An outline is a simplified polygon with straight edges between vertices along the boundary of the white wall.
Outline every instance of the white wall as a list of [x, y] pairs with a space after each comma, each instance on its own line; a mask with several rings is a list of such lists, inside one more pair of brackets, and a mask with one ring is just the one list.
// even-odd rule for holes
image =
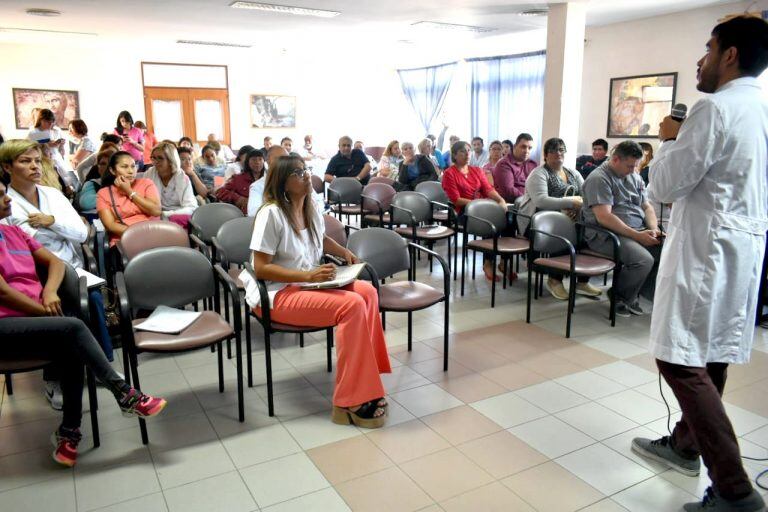
[[[676, 102], [686, 103], [689, 108], [703, 95], [696, 90], [697, 62], [703, 54], [712, 29], [723, 15], [744, 11], [751, 2], [738, 2], [634, 21], [591, 28], [587, 28], [582, 81], [581, 117], [578, 150], [579, 154], [591, 152], [591, 142], [598, 138], [606, 138], [610, 78], [669, 72], [678, 72]], [[623, 139], [607, 139], [611, 146]], [[649, 141], [656, 147], [658, 142], [654, 139], [636, 139]]]

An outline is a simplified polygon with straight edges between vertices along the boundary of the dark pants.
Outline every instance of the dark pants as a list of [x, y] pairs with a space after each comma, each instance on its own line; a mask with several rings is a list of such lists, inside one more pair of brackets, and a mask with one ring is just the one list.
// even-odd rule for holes
[[727, 363], [709, 363], [706, 368], [683, 366], [657, 360], [657, 365], [662, 375], [676, 396], [682, 411], [682, 418], [676, 425], [672, 434], [672, 447], [680, 455], [687, 458], [695, 458], [700, 454], [708, 470], [709, 477], [718, 493], [727, 500], [734, 500], [748, 495], [752, 490], [751, 484], [743, 468], [739, 447], [733, 428], [727, 415], [721, 399], [727, 375]]
[[106, 323], [106, 316], [103, 298], [101, 291], [97, 289], [93, 289], [89, 291], [89, 309], [91, 317], [92, 326], [96, 328], [95, 336], [110, 363], [114, 358], [112, 341]]
[[67, 317], [12, 317], [0, 319], [0, 357], [11, 359], [52, 359], [61, 382], [63, 401], [63, 417], [62, 426], [70, 429], [79, 428], [82, 414], [82, 397], [84, 382], [84, 364], [93, 371], [94, 375], [111, 390], [118, 400], [130, 389], [126, 382], [116, 373], [107, 360], [101, 348], [85, 324], [79, 319]]
[[[619, 255], [622, 265], [621, 273], [617, 283], [613, 287], [617, 299], [629, 304], [634, 302], [641, 295], [652, 302], [654, 297], [656, 276], [661, 250], [661, 245], [647, 247], [627, 237], [619, 236], [620, 242], [620, 251]], [[604, 235], [598, 235], [598, 237], [588, 242], [589, 248], [593, 250], [604, 254], [611, 258], [613, 257], [613, 246], [610, 240]]]

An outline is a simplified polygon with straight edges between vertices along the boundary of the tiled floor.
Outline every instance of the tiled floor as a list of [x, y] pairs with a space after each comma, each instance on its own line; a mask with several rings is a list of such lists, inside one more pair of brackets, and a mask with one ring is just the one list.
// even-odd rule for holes
[[[75, 470], [58, 469], [50, 459], [49, 437], [59, 419], [41, 395], [40, 374], [17, 375], [13, 397], [3, 393], [0, 408], [0, 511], [274, 511], [410, 510], [437, 511], [674, 511], [703, 493], [708, 478], [687, 478], [633, 455], [628, 448], [634, 436], [656, 437], [666, 431], [667, 411], [658, 391], [658, 375], [646, 350], [649, 317], [619, 318], [615, 329], [608, 326], [607, 302], [578, 298], [572, 340], [563, 339], [565, 305], [547, 296], [533, 304], [533, 324], [525, 324], [525, 273], [507, 290], [498, 288], [496, 309], [490, 310], [489, 286], [484, 279], [469, 281], [465, 297], [452, 296], [450, 370], [442, 373], [442, 305], [414, 314], [414, 348], [406, 351], [406, 315], [387, 314], [387, 333], [394, 373], [383, 377], [390, 405], [387, 427], [371, 431], [331, 424], [329, 417], [334, 376], [325, 372], [325, 335], [309, 336], [303, 350], [292, 337], [278, 339], [273, 353], [277, 417], [267, 416], [263, 348], [256, 340], [254, 388], [246, 389], [246, 423], [237, 422], [234, 362], [226, 364], [226, 393], [217, 392], [215, 356], [206, 350], [174, 357], [143, 357], [140, 369], [144, 389], [168, 397], [170, 404], [162, 416], [149, 424], [150, 445], [142, 446], [135, 420], [123, 418], [104, 389], [100, 389], [102, 446], [93, 451], [86, 414], [82, 454]], [[725, 399], [745, 456], [768, 457], [768, 333], [758, 330], [751, 364], [731, 369]], [[419, 279], [440, 284], [440, 274], [428, 275], [422, 261]], [[764, 463], [746, 462], [751, 477], [767, 467]], [[669, 389], [664, 387], [675, 420], [680, 414]]]

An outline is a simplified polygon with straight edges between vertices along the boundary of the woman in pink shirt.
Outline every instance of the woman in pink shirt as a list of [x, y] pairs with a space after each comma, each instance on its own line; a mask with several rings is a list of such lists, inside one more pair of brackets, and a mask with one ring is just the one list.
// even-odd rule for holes
[[[484, 172], [481, 168], [469, 165], [469, 144], [463, 141], [458, 141], [451, 146], [451, 159], [454, 164], [443, 173], [442, 186], [449, 199], [454, 206], [457, 214], [461, 214], [465, 206], [475, 199], [491, 199], [499, 203], [506, 211], [507, 205], [505, 201], [487, 180]], [[490, 260], [486, 260], [483, 265], [484, 273], [489, 280], [493, 280], [493, 271]]]
[[144, 159], [144, 134], [143, 130], [135, 126], [131, 114], [127, 111], [121, 111], [118, 116], [116, 126], [114, 133], [122, 138], [122, 142], [121, 149], [129, 154], [137, 164], [138, 169], [143, 169]]
[[489, 145], [489, 160], [482, 168], [490, 185], [494, 185], [493, 176], [493, 170], [502, 157], [503, 147], [501, 141], [495, 140]]
[[120, 151], [113, 154], [109, 162], [108, 169], [102, 178], [102, 185], [97, 195], [97, 210], [99, 217], [110, 237], [110, 244], [114, 245], [128, 227], [134, 224], [148, 220], [159, 219], [161, 212], [161, 207], [158, 190], [151, 180], [143, 178], [136, 178], [137, 171], [135, 161], [128, 152]]

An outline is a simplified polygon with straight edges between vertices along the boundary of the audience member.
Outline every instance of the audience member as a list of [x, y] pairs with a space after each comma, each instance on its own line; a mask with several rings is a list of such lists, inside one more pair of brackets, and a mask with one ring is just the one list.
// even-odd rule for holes
[[[64, 159], [64, 153], [65, 141], [59, 127], [55, 125], [55, 115], [50, 109], [39, 109], [36, 116], [34, 127], [30, 129], [27, 139], [36, 141], [44, 146], [44, 156], [49, 160], [44, 163], [46, 175], [44, 179], [45, 184], [68, 192], [64, 178], [71, 169]], [[70, 182], [69, 185], [77, 185]], [[54, 172], [56, 175], [55, 179], [53, 176]]]
[[493, 170], [494, 186], [499, 193], [507, 202], [513, 202], [524, 195], [526, 180], [530, 174], [539, 164], [530, 158], [533, 146], [533, 139], [531, 135], [526, 133], [520, 133], [517, 138], [511, 152], [499, 161]]
[[97, 211], [100, 219], [110, 237], [110, 245], [114, 245], [121, 237], [124, 231], [131, 225], [148, 220], [159, 219], [162, 212], [157, 188], [151, 180], [136, 177], [137, 171], [136, 164], [130, 154], [120, 150], [111, 156], [108, 166], [108, 170], [102, 178], [102, 186], [97, 194]]
[[144, 178], [152, 181], [160, 195], [161, 218], [175, 221], [186, 228], [188, 221], [192, 214], [198, 206], [193, 186], [187, 175], [181, 170], [179, 157], [175, 145], [167, 142], [161, 142], [151, 151], [151, 159], [153, 167], [144, 173]]
[[339, 150], [335, 156], [330, 160], [325, 173], [325, 181], [330, 182], [336, 177], [352, 177], [356, 178], [364, 185], [368, 184], [370, 174], [372, 167], [368, 160], [368, 158], [362, 150], [352, 148], [352, 140], [349, 136], [344, 136], [339, 139], [338, 146]]
[[74, 119], [69, 124], [69, 132], [71, 137], [77, 144], [73, 153], [70, 157], [70, 163], [72, 168], [76, 168], [82, 160], [95, 153], [96, 148], [93, 142], [88, 136], [88, 128], [85, 122], [79, 119]]
[[[520, 213], [532, 217], [537, 211], [548, 210], [562, 211], [574, 220], [578, 220], [583, 201], [581, 196], [583, 179], [579, 173], [564, 167], [565, 142], [558, 138], [550, 138], [543, 145], [544, 164], [531, 172], [526, 181], [525, 193], [520, 204]], [[568, 294], [563, 285], [564, 274], [559, 272], [550, 272], [545, 285], [552, 296], [559, 300], [568, 300]], [[589, 276], [579, 276], [577, 280], [576, 293], [593, 297], [601, 296], [602, 291], [589, 283]], [[527, 231], [529, 221], [521, 216], [518, 221], [521, 230]]]
[[251, 184], [249, 188], [247, 210], [247, 216], [254, 217], [263, 204], [265, 186], [269, 171], [273, 164], [281, 157], [289, 155], [281, 146], [272, 145], [267, 153], [266, 171], [261, 177]]
[[244, 164], [244, 169], [242, 173], [237, 174], [232, 177], [217, 191], [216, 196], [219, 201], [230, 203], [235, 205], [241, 209], [247, 215], [250, 190], [251, 185], [261, 178], [264, 174], [265, 166], [264, 156], [260, 150], [252, 149], [243, 160]]
[[446, 160], [439, 148], [438, 145], [442, 143], [442, 137], [444, 137], [445, 130], [447, 130], [447, 127], [445, 127], [441, 133], [441, 138], [436, 143], [436, 137], [432, 134], [427, 134], [426, 139], [430, 140], [431, 144], [429, 157], [436, 166], [438, 170], [438, 174], [441, 174], [444, 169], [447, 168]]
[[397, 140], [392, 140], [387, 146], [384, 151], [381, 159], [379, 163], [379, 171], [378, 176], [387, 177], [397, 181], [399, 172], [400, 165], [403, 161], [403, 157], [400, 145]]
[[184, 137], [181, 137], [177, 145], [178, 148], [187, 148], [193, 151], [192, 152], [193, 156], [195, 156], [195, 144], [191, 138], [186, 136], [182, 136]]
[[640, 145], [643, 151], [643, 157], [639, 163], [636, 170], [640, 175], [646, 187], [649, 183], [649, 168], [650, 164], [654, 157], [653, 148], [651, 144], [644, 142], [639, 142]]
[[97, 153], [103, 150], [107, 144], [114, 145], [118, 150], [121, 143], [121, 138], [113, 134], [104, 132], [101, 136], [100, 139], [102, 143], [97, 152], [90, 155], [83, 159], [78, 165], [75, 170], [78, 177], [81, 183], [84, 183], [90, 171], [92, 170], [96, 163]]
[[96, 163], [86, 176], [83, 185], [77, 195], [77, 205], [81, 212], [96, 212], [97, 195], [98, 191], [101, 187], [101, 180], [108, 167], [109, 161], [112, 155], [118, 151], [118, 146], [111, 144], [103, 144], [101, 149], [97, 154]]
[[482, 168], [487, 162], [489, 158], [489, 154], [484, 148], [484, 142], [482, 138], [477, 136], [472, 139], [471, 145], [472, 151], [470, 160], [469, 165]]
[[194, 166], [194, 154], [192, 149], [188, 147], [183, 146], [176, 149], [179, 156], [181, 169], [191, 181], [196, 195], [204, 198], [208, 195], [208, 190], [206, 186], [202, 181], [195, 171]]
[[502, 158], [504, 158], [511, 154], [513, 148], [513, 144], [511, 140], [506, 139], [501, 142], [502, 144]]
[[585, 155], [578, 158], [576, 164], [576, 170], [582, 174], [582, 177], [586, 179], [591, 172], [607, 160], [608, 142], [603, 139], [598, 139], [592, 142], [592, 155]]
[[420, 145], [427, 154], [423, 154], [416, 155], [414, 149], [413, 144], [409, 142], [403, 142], [402, 149], [404, 159], [400, 166], [396, 188], [400, 191], [412, 191], [420, 183], [428, 181], [437, 181], [438, 177], [436, 169], [432, 161], [428, 159], [429, 147], [423, 142], [426, 141], [431, 146], [429, 139], [424, 139]]
[[[644, 313], [638, 299], [639, 294], [652, 301], [656, 267], [659, 259], [661, 235], [654, 210], [648, 201], [645, 186], [634, 168], [642, 155], [642, 148], [635, 141], [623, 141], [614, 148], [612, 156], [592, 172], [583, 184], [583, 194], [585, 205], [582, 212], [585, 221], [590, 224], [597, 224], [615, 233], [620, 239], [620, 259], [623, 267], [618, 280], [611, 289], [617, 301], [616, 312], [619, 316], [640, 315]], [[585, 239], [592, 250], [608, 255], [613, 255], [613, 245], [607, 235], [594, 230], [586, 229]]]
[[500, 160], [502, 156], [502, 146], [500, 141], [496, 140], [489, 145], [489, 160], [482, 168], [486, 176], [486, 178], [491, 185], [494, 185], [494, 182], [492, 172], [496, 165]]
[[[76, 464], [78, 444], [82, 437], [80, 430], [84, 381], [83, 365], [87, 366], [112, 393], [124, 414], [142, 417], [150, 417], [159, 414], [166, 405], [165, 399], [152, 397], [132, 388], [112, 367], [88, 328], [80, 319], [65, 317], [58, 291], [65, 274], [64, 263], [19, 227], [0, 224], [0, 336], [3, 342], [0, 349], [5, 357], [24, 359], [44, 359], [52, 361], [61, 378], [63, 419], [52, 438], [55, 448], [52, 456], [57, 463], [70, 467]], [[6, 193], [5, 185], [0, 184], [0, 221], [12, 214], [11, 199]], [[43, 286], [37, 274], [36, 266], [47, 269], [47, 280]]]
[[[458, 141], [451, 147], [451, 160], [455, 163], [443, 173], [442, 186], [448, 198], [458, 214], [462, 214], [464, 207], [475, 199], [486, 198], [494, 200], [506, 210], [507, 205], [505, 201], [488, 182], [482, 169], [478, 167], [469, 165], [469, 153], [468, 144], [463, 141]], [[490, 259], [485, 259], [483, 267], [487, 279], [493, 280], [493, 272]]]
[[461, 139], [455, 135], [451, 135], [449, 138], [449, 145], [448, 150], [444, 152], [443, 156], [447, 166], [452, 165], [451, 154], [451, 149], [455, 143]]
[[56, 148], [41, 143], [41, 162], [42, 174], [41, 183], [45, 186], [51, 187], [61, 192], [66, 191], [66, 185], [57, 171], [55, 165], [54, 155], [58, 155], [58, 152]]
[[372, 155], [366, 154], [364, 144], [362, 141], [356, 141], [353, 146], [354, 149], [357, 149], [363, 152], [368, 160], [371, 167], [371, 174], [375, 174], [378, 170], [377, 163]]
[[226, 164], [221, 161], [217, 157], [217, 153], [213, 145], [209, 144], [203, 147], [201, 159], [196, 162], [194, 169], [199, 178], [205, 185], [210, 194], [219, 186], [219, 179], [223, 185], [226, 168]]
[[[333, 404], [332, 422], [343, 424], [353, 423], [359, 427], [376, 428], [383, 426], [387, 415], [385, 392], [379, 374], [391, 372], [381, 320], [376, 289], [366, 281], [358, 280], [342, 288], [330, 290], [303, 290], [293, 283], [326, 281], [334, 277], [334, 266], [330, 264], [320, 265], [320, 257], [326, 253], [340, 257], [350, 263], [358, 262], [356, 256], [324, 234], [324, 222], [311, 197], [311, 180], [302, 158], [282, 157], [270, 167], [264, 197], [265, 205], [256, 216], [251, 244], [253, 265], [257, 278], [266, 280], [271, 304], [271, 317], [273, 321], [295, 325], [336, 325], [336, 342], [338, 359]], [[246, 291], [246, 299], [257, 315], [261, 313], [259, 292], [256, 284], [246, 271], [241, 275]]]
[[288, 137], [283, 137], [281, 140], [280, 145], [290, 154], [292, 151], [292, 139]]
[[256, 149], [249, 145], [245, 145], [240, 147], [236, 156], [235, 161], [227, 165], [225, 173], [225, 179], [228, 180], [233, 176], [242, 172], [246, 168], [245, 163], [245, 159], [248, 153]]
[[144, 139], [143, 162], [151, 162], [151, 153], [154, 147], [158, 144], [158, 140], [154, 134], [155, 133], [150, 132], [144, 122], [139, 120], [135, 122], [135, 127], [141, 129]]
[[272, 138], [269, 136], [265, 136], [263, 139], [263, 146], [261, 149], [262, 153], [266, 155], [268, 151], [272, 146]]
[[442, 173], [442, 169], [439, 162], [437, 158], [434, 154], [433, 148], [433, 144], [431, 139], [427, 137], [421, 140], [418, 145], [419, 155], [427, 159], [433, 166], [435, 169], [437, 177]]
[[134, 125], [133, 119], [131, 115], [128, 111], [123, 111], [119, 113], [114, 133], [121, 137], [122, 145], [121, 150], [129, 153], [136, 163], [138, 169], [142, 171], [144, 163], [143, 159], [144, 145], [144, 135], [142, 130]]
[[207, 138], [208, 144], [216, 147], [216, 144], [218, 144], [217, 155], [226, 163], [232, 162], [235, 158], [235, 155], [230, 147], [217, 139], [216, 135], [214, 133], [210, 133]]

